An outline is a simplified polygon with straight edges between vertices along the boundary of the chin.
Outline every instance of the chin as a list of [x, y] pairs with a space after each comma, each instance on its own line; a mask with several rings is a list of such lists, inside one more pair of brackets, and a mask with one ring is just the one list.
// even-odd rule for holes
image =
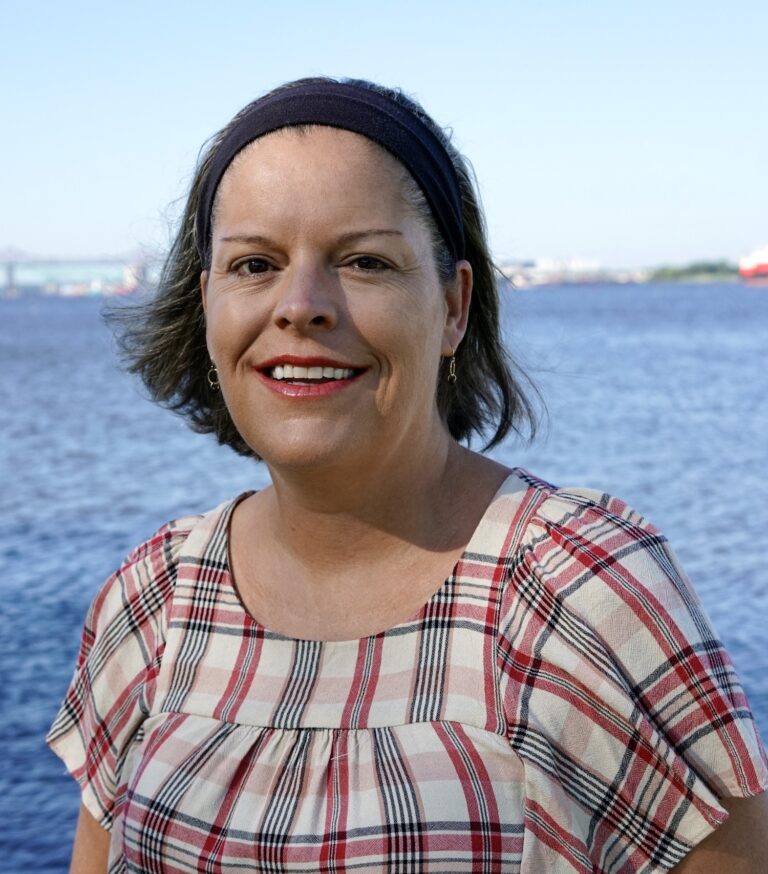
[[251, 440], [246, 437], [248, 444], [261, 457], [268, 467], [279, 469], [309, 471], [348, 465], [356, 461], [350, 447], [362, 445], [359, 437], [353, 441], [340, 435], [324, 435], [320, 427], [299, 426], [290, 428], [290, 433], [272, 434], [268, 436], [261, 434], [258, 439]]

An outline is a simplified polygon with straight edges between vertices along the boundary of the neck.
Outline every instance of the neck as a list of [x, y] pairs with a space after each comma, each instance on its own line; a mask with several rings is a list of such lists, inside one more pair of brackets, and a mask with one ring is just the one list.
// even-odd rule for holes
[[377, 459], [372, 465], [370, 458], [358, 469], [325, 467], [314, 471], [270, 470], [274, 486], [265, 497], [266, 523], [271, 541], [298, 561], [312, 566], [315, 571], [338, 566], [340, 554], [353, 560], [355, 554], [392, 554], [413, 544], [432, 550], [444, 550], [455, 533], [455, 522], [451, 521], [451, 493], [471, 453], [459, 446], [442, 427], [439, 437], [428, 442], [418, 451], [400, 452]]

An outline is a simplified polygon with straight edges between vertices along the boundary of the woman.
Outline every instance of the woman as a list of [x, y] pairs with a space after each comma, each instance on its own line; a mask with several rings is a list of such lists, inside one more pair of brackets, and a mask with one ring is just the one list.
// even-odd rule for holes
[[124, 339], [132, 362], [157, 399], [186, 414], [195, 427], [268, 464], [272, 487], [242, 495], [205, 515], [172, 521], [135, 550], [98, 594], [87, 617], [76, 675], [47, 740], [83, 787], [72, 871], [498, 871], [553, 872], [758, 871], [766, 863], [766, 760], [738, 679], [660, 533], [614, 497], [555, 487], [468, 450], [459, 441], [490, 430], [496, 443], [532, 412], [501, 351], [494, 279], [476, 199], [465, 166], [440, 129], [408, 98], [369, 83], [322, 80], [293, 82], [248, 106], [217, 136], [201, 162], [157, 298]]

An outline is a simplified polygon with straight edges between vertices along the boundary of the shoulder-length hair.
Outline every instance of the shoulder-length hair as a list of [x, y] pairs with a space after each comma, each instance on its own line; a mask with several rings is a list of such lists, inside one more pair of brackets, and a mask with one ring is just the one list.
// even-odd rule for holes
[[[205, 317], [200, 286], [201, 272], [209, 266], [200, 259], [195, 232], [195, 217], [201, 191], [217, 150], [228, 131], [253, 104], [249, 104], [204, 145], [193, 177], [181, 221], [165, 259], [154, 295], [141, 302], [110, 311], [107, 317], [115, 330], [122, 359], [129, 372], [139, 375], [153, 400], [181, 415], [196, 432], [214, 434], [219, 441], [245, 456], [259, 458], [238, 432], [220, 393], [209, 385], [208, 374], [211, 364], [206, 345]], [[450, 156], [459, 180], [465, 238], [465, 256], [473, 268], [473, 292], [466, 333], [455, 355], [459, 380], [454, 384], [447, 383], [447, 358], [441, 364], [436, 392], [437, 406], [453, 438], [468, 443], [474, 434], [487, 439], [486, 450], [500, 443], [510, 432], [533, 437], [537, 426], [536, 410], [524, 386], [538, 397], [535, 386], [504, 348], [500, 327], [499, 273], [490, 256], [483, 213], [468, 164], [447, 135], [414, 99], [397, 90], [362, 80], [344, 80], [377, 91], [407, 108], [434, 132]], [[431, 232], [436, 263], [441, 280], [448, 281], [455, 276], [455, 264], [418, 186], [405, 170], [408, 183], [406, 195]], [[306, 83], [330, 80], [314, 78], [287, 83], [254, 102]]]

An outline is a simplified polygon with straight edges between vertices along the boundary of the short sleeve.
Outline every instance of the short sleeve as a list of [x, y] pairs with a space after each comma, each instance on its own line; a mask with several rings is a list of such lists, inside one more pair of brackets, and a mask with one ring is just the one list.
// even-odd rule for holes
[[498, 649], [502, 699], [509, 741], [523, 762], [526, 778], [524, 869], [581, 871], [599, 874], [647, 874], [669, 870], [729, 816], [718, 799], [759, 794], [768, 787], [768, 762], [738, 677], [697, 596], [661, 532], [620, 500], [588, 490], [557, 490], [539, 504], [510, 563], [510, 573], [502, 598]]
[[167, 614], [175, 583], [178, 554], [189, 530], [188, 519], [166, 524], [151, 538], [132, 551], [118, 571], [106, 581], [92, 602], [86, 616], [75, 672], [63, 702], [46, 737], [46, 743], [64, 763], [81, 788], [83, 804], [105, 829], [111, 830], [115, 803], [118, 796], [121, 770], [128, 748], [149, 712], [164, 649]]

